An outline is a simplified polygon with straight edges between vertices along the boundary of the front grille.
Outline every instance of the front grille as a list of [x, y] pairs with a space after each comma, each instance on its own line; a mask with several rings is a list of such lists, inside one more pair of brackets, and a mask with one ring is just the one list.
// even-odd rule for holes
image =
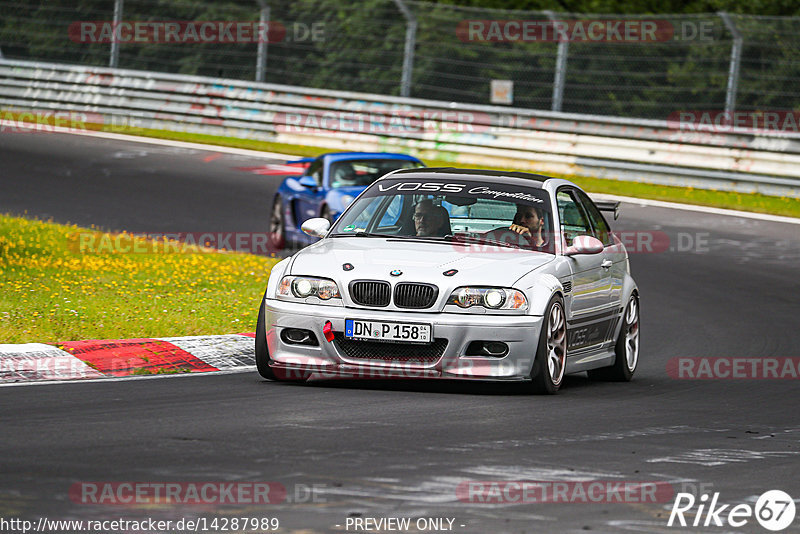
[[352, 359], [377, 360], [384, 361], [401, 361], [405, 362], [414, 361], [422, 363], [434, 363], [443, 355], [448, 343], [446, 338], [436, 338], [431, 344], [416, 344], [354, 340], [345, 338], [342, 333], [338, 332], [334, 334], [334, 346], [346, 357]]
[[438, 295], [438, 288], [432, 284], [412, 283], [404, 282], [396, 284], [394, 292], [394, 302], [397, 307], [402, 308], [410, 308], [419, 309], [431, 307], [435, 302]]
[[389, 283], [384, 281], [353, 281], [350, 285], [350, 294], [353, 301], [359, 305], [375, 307], [384, 307], [389, 305], [391, 294], [391, 287]]

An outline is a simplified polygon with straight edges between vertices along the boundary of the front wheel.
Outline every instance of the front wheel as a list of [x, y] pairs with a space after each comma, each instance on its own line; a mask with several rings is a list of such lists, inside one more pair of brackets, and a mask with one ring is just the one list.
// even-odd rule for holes
[[286, 371], [280, 370], [276, 373], [269, 365], [270, 360], [266, 338], [264, 300], [264, 298], [262, 298], [257, 321], [255, 341], [255, 359], [258, 372], [263, 378], [274, 381], [293, 382], [303, 382], [312, 374], [304, 371], [291, 371], [296, 375], [289, 377]]
[[639, 358], [640, 321], [639, 314], [639, 299], [637, 294], [633, 293], [628, 301], [619, 335], [615, 347], [615, 363], [611, 366], [588, 371], [589, 378], [597, 380], [614, 381], [630, 381], [637, 367]]
[[567, 334], [566, 317], [563, 300], [559, 295], [555, 295], [549, 302], [543, 322], [532, 370], [532, 389], [535, 394], [555, 394], [559, 390], [565, 373], [567, 350]]
[[257, 321], [255, 340], [255, 358], [257, 370], [262, 377], [271, 380], [277, 379], [273, 371], [269, 365], [269, 354], [266, 339], [265, 322], [264, 299], [262, 298]]

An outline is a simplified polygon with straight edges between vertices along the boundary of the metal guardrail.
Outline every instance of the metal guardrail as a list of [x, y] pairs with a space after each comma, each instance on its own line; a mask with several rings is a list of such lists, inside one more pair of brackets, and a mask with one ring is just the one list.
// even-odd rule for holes
[[680, 131], [665, 121], [595, 116], [407, 98], [151, 72], [6, 60], [0, 60], [0, 110], [92, 113], [112, 129], [121, 125], [239, 137], [346, 150], [399, 150], [421, 157], [473, 165], [519, 168], [537, 172], [571, 174], [656, 183], [800, 197], [800, 135], [774, 132], [754, 133], [739, 129], [729, 131]]

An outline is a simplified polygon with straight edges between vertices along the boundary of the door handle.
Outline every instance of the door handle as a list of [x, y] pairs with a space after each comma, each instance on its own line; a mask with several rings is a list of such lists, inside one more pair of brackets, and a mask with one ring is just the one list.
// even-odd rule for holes
[[606, 259], [601, 263], [601, 267], [605, 269], [607, 269], [611, 267], [613, 263], [611, 260], [607, 259]]

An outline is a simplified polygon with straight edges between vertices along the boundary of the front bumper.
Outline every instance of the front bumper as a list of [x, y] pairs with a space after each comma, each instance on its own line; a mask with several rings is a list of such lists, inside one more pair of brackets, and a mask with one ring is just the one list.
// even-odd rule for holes
[[[405, 312], [315, 305], [265, 299], [265, 327], [271, 367], [287, 376], [311, 372], [324, 376], [359, 378], [450, 378], [506, 381], [529, 380], [543, 320], [542, 316], [527, 316]], [[338, 343], [326, 341], [323, 331], [324, 324], [330, 320], [334, 332], [343, 333], [346, 318], [380, 321], [403, 321], [432, 324], [434, 339], [446, 339], [446, 346], [440, 356], [433, 358], [377, 358], [348, 356]], [[504, 357], [466, 356], [466, 350], [472, 341], [499, 341], [507, 344], [508, 352]], [[287, 328], [309, 329], [316, 335], [319, 345], [313, 346], [286, 343], [281, 336], [281, 331]]]

